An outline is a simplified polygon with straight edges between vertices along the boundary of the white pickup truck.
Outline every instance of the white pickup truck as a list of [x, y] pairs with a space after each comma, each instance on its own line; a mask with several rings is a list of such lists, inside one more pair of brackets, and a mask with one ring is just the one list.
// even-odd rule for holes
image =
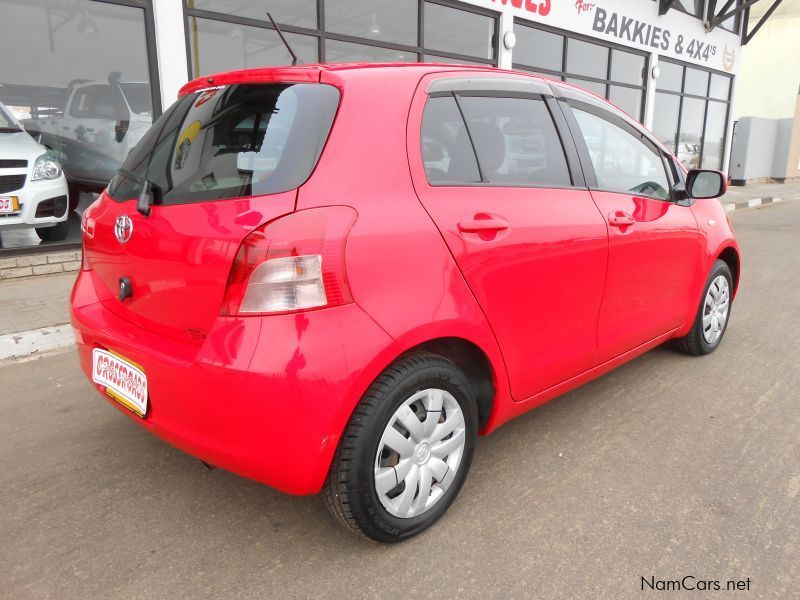
[[148, 83], [121, 81], [120, 73], [112, 73], [106, 81], [74, 80], [68, 85], [63, 109], [54, 109], [43, 115], [41, 109], [38, 117], [23, 121], [26, 131], [38, 136], [41, 143], [54, 151], [61, 162], [70, 187], [71, 210], [75, 209], [80, 191], [100, 192], [107, 184], [127, 155], [152, 124], [153, 114], [151, 90]]

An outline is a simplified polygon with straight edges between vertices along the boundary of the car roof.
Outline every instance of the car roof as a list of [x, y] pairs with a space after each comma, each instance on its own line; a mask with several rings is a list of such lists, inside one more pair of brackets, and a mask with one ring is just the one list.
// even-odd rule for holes
[[234, 83], [283, 82], [318, 82], [325, 71], [346, 78], [348, 72], [373, 73], [377, 76], [391, 71], [400, 69], [420, 75], [441, 71], [442, 69], [464, 71], [483, 71], [494, 74], [514, 74], [544, 79], [532, 73], [500, 69], [490, 65], [470, 65], [446, 63], [393, 62], [387, 63], [361, 62], [345, 63], [306, 64], [302, 65], [253, 68], [224, 72], [197, 78], [184, 85], [180, 91], [180, 95], [219, 85], [225, 85]]
[[672, 152], [636, 118], [630, 115], [607, 99], [573, 84], [535, 73], [526, 71], [503, 69], [490, 65], [457, 64], [442, 62], [431, 63], [409, 62], [353, 62], [351, 63], [319, 63], [290, 66], [284, 66], [253, 68], [231, 71], [197, 78], [184, 85], [179, 92], [179, 96], [218, 86], [240, 83], [297, 82], [321, 82], [324, 73], [329, 73], [336, 78], [346, 80], [348, 73], [370, 73], [378, 77], [390, 71], [401, 70], [408, 74], [420, 77], [427, 74], [446, 71], [454, 73], [482, 71], [488, 74], [522, 76], [548, 83], [558, 95], [558, 90], [571, 89], [594, 98], [595, 103], [616, 109], [624, 119], [647, 133], [650, 140], [663, 150], [674, 156]]

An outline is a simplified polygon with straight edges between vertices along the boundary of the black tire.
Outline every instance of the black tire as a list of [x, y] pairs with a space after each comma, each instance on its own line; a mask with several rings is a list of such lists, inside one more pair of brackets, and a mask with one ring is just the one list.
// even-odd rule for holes
[[[333, 514], [349, 530], [379, 542], [392, 543], [408, 539], [432, 525], [444, 514], [457, 495], [470, 468], [477, 436], [477, 409], [473, 391], [463, 372], [452, 362], [440, 356], [425, 352], [414, 352], [401, 357], [381, 374], [363, 396], [353, 414], [334, 457], [324, 492], [326, 503]], [[383, 431], [398, 408], [416, 392], [433, 387], [449, 392], [458, 403], [464, 416], [465, 428], [465, 444], [462, 458], [452, 482], [440, 499], [424, 512], [411, 518], [400, 518], [389, 513], [379, 499], [374, 482], [374, 463]]]
[[673, 340], [673, 347], [679, 351], [688, 355], [699, 356], [711, 353], [718, 347], [724, 337], [731, 316], [732, 300], [729, 296], [729, 301], [727, 317], [723, 326], [721, 335], [712, 343], [707, 342], [703, 334], [703, 322], [705, 298], [713, 281], [721, 274], [727, 279], [729, 291], [733, 292], [733, 281], [730, 269], [724, 261], [716, 260], [711, 270], [701, 296], [699, 306], [691, 329], [687, 335]]
[[68, 191], [69, 203], [68, 208], [69, 212], [74, 212], [78, 207], [80, 199], [81, 188], [74, 184], [68, 182]]
[[53, 226], [47, 227], [41, 227], [35, 228], [36, 233], [42, 242], [59, 242], [65, 240], [69, 232], [70, 226], [69, 219], [60, 222]]

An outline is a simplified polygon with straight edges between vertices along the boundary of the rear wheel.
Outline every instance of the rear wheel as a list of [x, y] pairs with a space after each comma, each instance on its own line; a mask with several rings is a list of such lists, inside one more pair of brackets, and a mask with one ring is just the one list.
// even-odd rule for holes
[[437, 355], [421, 352], [404, 356], [386, 370], [372, 385], [357, 406], [335, 456], [325, 489], [327, 503], [332, 512], [348, 529], [380, 542], [397, 542], [421, 532], [441, 517], [456, 497], [470, 467], [477, 435], [477, 409], [472, 390], [464, 374], [450, 361]]
[[719, 346], [726, 330], [730, 315], [731, 307], [731, 295], [733, 288], [732, 277], [730, 269], [724, 261], [717, 259], [708, 278], [701, 302], [692, 327], [687, 335], [674, 341], [675, 347], [682, 352], [692, 355], [703, 355], [712, 352]]

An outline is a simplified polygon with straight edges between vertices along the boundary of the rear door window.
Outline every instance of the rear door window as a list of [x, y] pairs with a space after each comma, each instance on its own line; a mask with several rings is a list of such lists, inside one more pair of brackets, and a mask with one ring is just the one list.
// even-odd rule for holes
[[483, 96], [463, 96], [462, 100], [465, 116], [477, 154], [484, 182], [509, 186], [570, 186], [572, 182], [561, 142], [549, 111], [543, 100], [530, 98]]
[[458, 94], [458, 104], [455, 95], [429, 97], [423, 115], [421, 137], [421, 150], [427, 178], [431, 185], [466, 185], [482, 183], [513, 187], [517, 186], [568, 187], [572, 183], [563, 148], [555, 126], [544, 100], [525, 97], [508, 97], [477, 94]]
[[327, 139], [341, 97], [336, 87], [320, 84], [239, 84], [206, 89], [183, 97], [162, 115], [131, 153], [109, 185], [108, 192], [113, 199], [121, 201], [137, 197], [145, 177], [153, 186], [155, 203], [164, 205], [279, 193], [297, 188], [310, 176]]

